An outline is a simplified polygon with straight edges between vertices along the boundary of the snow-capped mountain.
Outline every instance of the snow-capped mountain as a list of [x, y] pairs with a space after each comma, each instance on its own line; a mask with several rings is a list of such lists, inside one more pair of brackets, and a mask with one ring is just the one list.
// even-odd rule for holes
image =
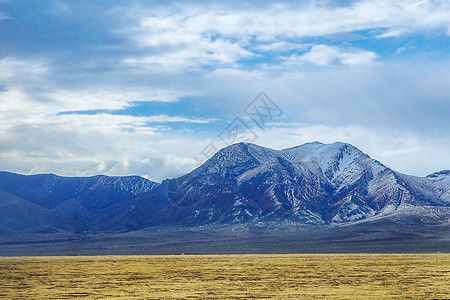
[[24, 230], [36, 232], [59, 230], [67, 230], [80, 233], [129, 231], [159, 225], [196, 226], [208, 224], [250, 223], [255, 224], [275, 223], [290, 224], [347, 224], [396, 216], [402, 218], [414, 215], [419, 222], [448, 222], [450, 215], [450, 171], [437, 172], [425, 177], [415, 177], [399, 173], [385, 166], [349, 144], [341, 143], [325, 144], [314, 142], [283, 150], [275, 150], [247, 143], [239, 143], [223, 148], [202, 165], [185, 176], [156, 183], [137, 176], [121, 177], [97, 176], [85, 178], [71, 178], [52, 175], [39, 175], [27, 176], [4, 172], [0, 172], [0, 215], [5, 217], [0, 221], [0, 233]]
[[303, 223], [321, 224], [350, 222], [413, 207], [434, 206], [448, 207], [449, 188], [448, 173], [442, 172], [422, 178], [401, 174], [390, 169], [349, 144], [341, 143], [325, 144], [314, 142], [300, 146], [277, 151], [252, 144], [241, 143], [232, 145], [221, 150], [203, 165], [187, 175], [170, 181], [168, 185], [168, 196], [175, 205], [192, 209], [192, 223], [217, 222], [232, 222], [286, 220]]

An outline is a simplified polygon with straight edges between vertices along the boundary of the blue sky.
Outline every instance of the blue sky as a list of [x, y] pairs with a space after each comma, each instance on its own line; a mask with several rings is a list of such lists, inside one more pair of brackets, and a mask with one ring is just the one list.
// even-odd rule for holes
[[[254, 143], [280, 149], [318, 140], [326, 143], [338, 141], [349, 142], [395, 170], [421, 176], [450, 167], [450, 98], [450, 1], [232, 1], [222, 2], [186, 1], [0, 1], [0, 169], [29, 174], [50, 172], [70, 176], [138, 174], [157, 181], [191, 170], [202, 152], [212, 142], [219, 149], [227, 144], [219, 136], [235, 118], [240, 118], [257, 136]], [[244, 110], [261, 91], [265, 92], [284, 113], [275, 116], [261, 129], [255, 125]]]

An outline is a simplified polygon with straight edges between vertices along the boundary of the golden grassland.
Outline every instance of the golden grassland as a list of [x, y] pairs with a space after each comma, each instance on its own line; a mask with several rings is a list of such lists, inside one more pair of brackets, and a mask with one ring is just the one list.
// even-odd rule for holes
[[322, 254], [312, 255], [220, 255], [148, 256], [103, 256], [81, 257], [26, 257], [0, 258], [0, 298], [17, 299], [66, 299], [77, 298], [98, 299], [107, 298], [144, 299], [230, 299], [268, 298], [283, 299], [300, 298], [377, 299], [381, 298], [416, 299], [430, 298], [435, 299], [450, 299], [450, 254]]

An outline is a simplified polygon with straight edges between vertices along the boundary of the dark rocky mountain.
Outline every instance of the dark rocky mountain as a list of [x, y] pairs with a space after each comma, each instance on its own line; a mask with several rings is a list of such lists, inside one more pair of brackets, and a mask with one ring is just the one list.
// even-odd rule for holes
[[[101, 230], [106, 231], [122, 230], [113, 221], [121, 215], [124, 207], [128, 207], [132, 198], [150, 191], [159, 184], [137, 176], [116, 177], [102, 176], [96, 176], [83, 178], [79, 177], [62, 177], [51, 174], [35, 175], [28, 176], [5, 172], [0, 172], [0, 204], [2, 208], [0, 213], [8, 216], [11, 220], [15, 219], [16, 227], [23, 223], [21, 228], [36, 231], [66, 230], [78, 233], [83, 233]], [[46, 216], [45, 218], [39, 218], [39, 222], [34, 223], [23, 215], [23, 211], [29, 211], [33, 209], [33, 215]], [[12, 230], [13, 227], [4, 225], [0, 230], [7, 231]]]
[[53, 175], [38, 175], [26, 176], [0, 171], [0, 234], [10, 234], [16, 232], [69, 232], [81, 235], [112, 232], [127, 232], [149, 227], [168, 226], [180, 226], [195, 227], [208, 224], [251, 224], [261, 226], [265, 224], [279, 224], [283, 226], [294, 224], [326, 225], [335, 224], [352, 224], [385, 218], [406, 219], [421, 223], [448, 223], [450, 215], [450, 171], [441, 171], [422, 178], [401, 174], [372, 159], [352, 145], [343, 143], [325, 144], [315, 142], [292, 148], [277, 151], [252, 144], [240, 143], [222, 149], [202, 165], [185, 176], [156, 183], [137, 176], [119, 177], [97, 176], [85, 178], [72, 178]]
[[212, 222], [227, 223], [253, 222], [258, 221], [288, 221], [309, 224], [325, 224], [351, 222], [386, 215], [413, 212], [420, 208], [446, 208], [450, 206], [450, 176], [447, 171], [436, 173], [424, 178], [409, 176], [393, 171], [349, 144], [342, 143], [326, 144], [315, 142], [292, 148], [278, 151], [251, 144], [239, 143], [223, 149], [201, 166], [185, 176], [169, 181], [167, 185], [169, 199], [177, 206], [191, 209], [189, 224], [200, 224]]

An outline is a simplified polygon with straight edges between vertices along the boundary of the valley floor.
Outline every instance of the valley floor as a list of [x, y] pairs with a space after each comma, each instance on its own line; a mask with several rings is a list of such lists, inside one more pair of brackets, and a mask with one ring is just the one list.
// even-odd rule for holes
[[185, 228], [152, 228], [124, 233], [85, 235], [87, 236], [58, 234], [20, 234], [0, 235], [0, 256], [52, 256], [59, 255], [63, 256], [104, 255], [127, 255], [204, 254], [276, 254], [317, 253], [450, 253], [450, 223], [435, 225], [394, 223], [392, 221], [380, 220], [347, 226], [290, 226], [280, 227], [280, 225], [260, 227], [253, 225], [228, 225]]
[[407, 299], [450, 299], [450, 254], [298, 254], [296, 255], [185, 255], [163, 256], [91, 256], [69, 257], [18, 257], [0, 258], [0, 298], [17, 299], [70, 299], [79, 297], [89, 299], [116, 298], [137, 299], [231, 299], [267, 298], [284, 299], [301, 298], [378, 299], [382, 298]]

